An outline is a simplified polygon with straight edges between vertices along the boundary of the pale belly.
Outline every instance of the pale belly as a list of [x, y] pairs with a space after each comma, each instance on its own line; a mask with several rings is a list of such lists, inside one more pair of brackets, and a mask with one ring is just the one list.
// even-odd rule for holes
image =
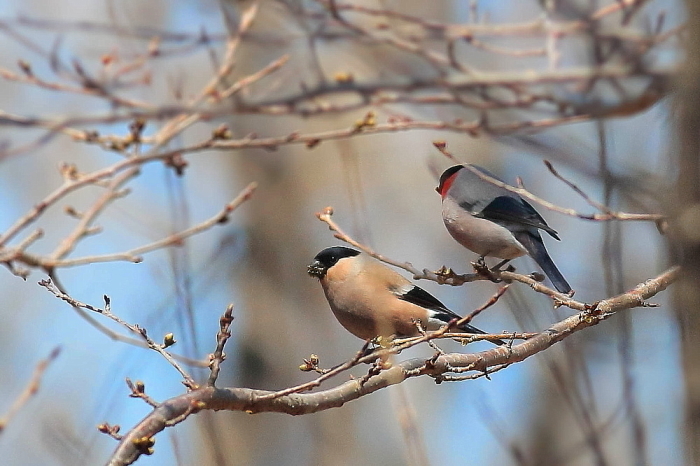
[[453, 209], [443, 209], [443, 219], [446, 227], [451, 236], [458, 242], [468, 249], [482, 256], [489, 256], [504, 259], [512, 259], [527, 254], [526, 249], [519, 243], [508, 229], [491, 221], [474, 217], [467, 212], [454, 214]]

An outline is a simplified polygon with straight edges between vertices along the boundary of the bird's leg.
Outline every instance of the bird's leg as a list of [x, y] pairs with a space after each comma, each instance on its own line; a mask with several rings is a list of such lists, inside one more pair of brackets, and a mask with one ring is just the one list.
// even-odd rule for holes
[[[378, 336], [371, 340], [366, 341], [361, 349], [359, 350], [354, 359], [357, 361], [372, 354], [388, 347], [391, 345], [391, 338], [387, 339], [386, 337]], [[367, 361], [368, 364], [372, 361]]]
[[471, 262], [471, 264], [476, 272], [482, 274], [487, 270], [488, 270], [488, 267], [485, 261], [485, 257], [483, 256], [478, 256], [480, 257], [476, 260], [477, 261]]
[[490, 269], [492, 271], [500, 271], [501, 267], [502, 267], [508, 263], [512, 259], [505, 259], [503, 260]]

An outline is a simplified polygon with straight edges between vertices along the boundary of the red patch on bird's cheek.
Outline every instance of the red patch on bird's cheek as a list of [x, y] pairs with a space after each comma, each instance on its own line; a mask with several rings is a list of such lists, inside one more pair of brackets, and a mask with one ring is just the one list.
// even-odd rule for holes
[[455, 180], [459, 172], [456, 172], [450, 176], [446, 179], [444, 181], [441, 185], [436, 188], [436, 191], [440, 194], [442, 198], [446, 197], [447, 193]]

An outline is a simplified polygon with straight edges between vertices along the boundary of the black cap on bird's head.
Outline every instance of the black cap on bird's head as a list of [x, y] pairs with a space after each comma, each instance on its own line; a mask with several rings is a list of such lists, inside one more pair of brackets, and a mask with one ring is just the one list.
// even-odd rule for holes
[[357, 256], [361, 252], [354, 249], [341, 246], [337, 246], [327, 248], [318, 253], [314, 258], [314, 261], [306, 268], [309, 275], [319, 278], [323, 278], [328, 270], [336, 264], [342, 258]]
[[455, 165], [445, 170], [440, 177], [439, 181], [439, 185], [435, 189], [437, 193], [444, 197], [449, 189], [456, 175], [460, 170], [465, 167], [462, 165]]
[[500, 178], [484, 168], [476, 165], [466, 163], [453, 166], [444, 171], [440, 178], [439, 185], [436, 190], [444, 200], [448, 196], [458, 201], [461, 206], [468, 206], [470, 211], [472, 206], [478, 205], [480, 210], [487, 206], [494, 199], [501, 196], [506, 196], [519, 199], [518, 194], [513, 194], [503, 188], [496, 185], [482, 178], [479, 173], [500, 182], [504, 182]]

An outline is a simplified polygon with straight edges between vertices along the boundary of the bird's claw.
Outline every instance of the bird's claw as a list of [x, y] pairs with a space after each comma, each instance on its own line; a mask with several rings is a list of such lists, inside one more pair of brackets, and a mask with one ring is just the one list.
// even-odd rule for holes
[[480, 256], [477, 260], [476, 262], [472, 262], [472, 266], [476, 269], [475, 270], [479, 271], [480, 269], [487, 268], [487, 267], [484, 256]]
[[499, 283], [503, 281], [500, 277], [500, 271], [497, 267], [492, 269], [488, 267], [481, 256], [476, 262], [472, 262], [472, 266], [473, 266], [476, 273], [487, 278], [491, 281], [495, 283]]

